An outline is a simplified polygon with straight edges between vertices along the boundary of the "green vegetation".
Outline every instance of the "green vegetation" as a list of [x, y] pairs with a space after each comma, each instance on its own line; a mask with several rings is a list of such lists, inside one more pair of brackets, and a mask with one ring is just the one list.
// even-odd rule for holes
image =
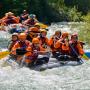
[[90, 13], [86, 14], [88, 15], [82, 17], [84, 21], [84, 25], [81, 26], [80, 31], [80, 38], [88, 43], [89, 47], [90, 45]]
[[0, 17], [3, 17], [6, 12], [11, 11], [15, 13], [15, 15], [20, 15], [24, 9], [28, 10], [29, 13], [33, 13], [37, 15], [37, 18], [41, 21], [48, 23], [62, 21], [78, 21], [82, 20], [82, 16], [87, 14], [90, 10], [90, 0], [0, 0]]
[[77, 24], [78, 25], [72, 25], [72, 29], [73, 28], [79, 27], [80, 33], [79, 31], [80, 39], [87, 42], [88, 42], [89, 46], [90, 44], [90, 0], [0, 0], [0, 15], [1, 19], [4, 15], [4, 14], [10, 11], [14, 13], [16, 14], [14, 15], [20, 15], [24, 9], [28, 10], [29, 13], [36, 14], [38, 19], [43, 22], [46, 23], [50, 24], [52, 22], [68, 21], [72, 21], [77, 22], [82, 21], [85, 23], [81, 25]]

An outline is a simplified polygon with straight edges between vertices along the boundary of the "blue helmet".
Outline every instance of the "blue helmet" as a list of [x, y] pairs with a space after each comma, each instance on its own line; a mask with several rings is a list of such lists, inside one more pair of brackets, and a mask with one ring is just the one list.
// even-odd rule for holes
[[29, 14], [30, 18], [35, 18], [37, 16], [34, 14], [30, 14], [30, 16]]

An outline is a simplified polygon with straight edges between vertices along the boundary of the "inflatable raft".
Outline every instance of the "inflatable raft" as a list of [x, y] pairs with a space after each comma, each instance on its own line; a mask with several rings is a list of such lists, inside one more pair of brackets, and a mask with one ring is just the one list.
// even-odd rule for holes
[[[40, 65], [36, 65], [28, 67], [32, 70], [41, 71], [48, 69], [57, 68], [57, 67], [66, 66], [75, 66], [80, 65], [84, 63], [84, 61], [85, 60], [81, 59], [81, 62], [73, 61], [59, 61], [55, 58], [50, 58], [48, 63]], [[5, 66], [7, 65], [11, 66], [11, 67], [16, 69], [17, 68], [22, 68], [24, 65], [23, 66], [18, 64], [18, 63], [14, 61], [16, 60], [11, 59], [8, 58], [5, 62], [4, 64], [6, 65], [3, 65], [3, 66], [7, 67]]]
[[37, 71], [43, 71], [43, 70], [55, 68], [63, 66], [75, 66], [80, 65], [84, 63], [84, 61], [79, 62], [75, 61], [58, 61], [54, 58], [50, 58], [50, 61], [46, 64], [34, 66], [33, 66], [29, 68]]

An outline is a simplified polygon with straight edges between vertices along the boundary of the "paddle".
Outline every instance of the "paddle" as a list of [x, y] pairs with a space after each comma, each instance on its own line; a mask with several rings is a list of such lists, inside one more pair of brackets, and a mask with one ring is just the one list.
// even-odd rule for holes
[[[0, 59], [4, 58], [10, 54], [10, 51], [7, 50], [7, 51], [0, 52]], [[49, 52], [49, 51], [38, 51], [38, 53]], [[25, 51], [28, 52], [33, 52], [31, 51]], [[52, 51], [50, 51], [50, 52], [51, 52]]]
[[4, 58], [5, 57], [11, 53], [8, 51], [2, 51], [4, 52], [0, 52], [0, 59]]
[[82, 58], [78, 58], [78, 54], [71, 44], [70, 45], [70, 46], [73, 51], [76, 55], [79, 60], [79, 64], [80, 64], [84, 63]]
[[[2, 51], [4, 52], [0, 52], [0, 59], [1, 59], [9, 55], [11, 53], [8, 51]], [[82, 57], [83, 59], [88, 60], [89, 60], [89, 59], [85, 53]], [[41, 51], [44, 52], [46, 51]], [[49, 52], [48, 50], [47, 52]], [[50, 50], [50, 52], [51, 52], [51, 51]]]
[[88, 56], [84, 53], [82, 57], [83, 58], [86, 60], [89, 60]]

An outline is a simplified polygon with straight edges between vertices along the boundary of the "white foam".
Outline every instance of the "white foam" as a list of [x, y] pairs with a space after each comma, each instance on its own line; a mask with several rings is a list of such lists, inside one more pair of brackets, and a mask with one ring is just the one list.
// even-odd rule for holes
[[[29, 69], [24, 67], [24, 68], [13, 70], [10, 66], [6, 67], [0, 67], [0, 90], [90, 90], [90, 61], [89, 61], [84, 64], [79, 66], [69, 66], [61, 67], [57, 68], [49, 69], [43, 72], [39, 72], [32, 70]], [[64, 24], [59, 23], [57, 24], [53, 24], [48, 28], [50, 28], [49, 33], [50, 34], [48, 36], [52, 35], [55, 31], [56, 30], [61, 29], [65, 31], [69, 31], [71, 32], [70, 26], [69, 28], [67, 24], [68, 23], [62, 23]], [[1, 60], [0, 63], [1, 65]]]

